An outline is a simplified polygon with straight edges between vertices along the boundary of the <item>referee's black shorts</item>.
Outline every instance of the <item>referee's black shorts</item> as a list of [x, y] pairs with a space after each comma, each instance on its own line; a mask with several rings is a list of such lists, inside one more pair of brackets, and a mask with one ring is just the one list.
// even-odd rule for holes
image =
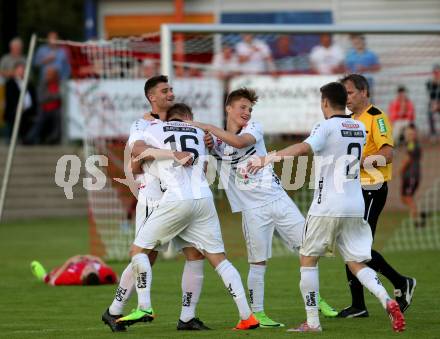
[[385, 205], [387, 197], [388, 191], [388, 185], [385, 181], [379, 189], [373, 189], [369, 187], [363, 187], [362, 189], [365, 205], [365, 210], [364, 219], [367, 220], [371, 228], [372, 234], [374, 239], [375, 232], [379, 216], [383, 209]]

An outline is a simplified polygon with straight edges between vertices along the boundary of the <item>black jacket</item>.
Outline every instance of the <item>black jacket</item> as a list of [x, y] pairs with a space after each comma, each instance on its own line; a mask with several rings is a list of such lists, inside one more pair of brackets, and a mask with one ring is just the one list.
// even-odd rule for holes
[[[20, 89], [17, 83], [14, 78], [9, 78], [5, 85], [5, 99], [6, 103], [5, 108], [4, 121], [12, 123], [15, 118], [16, 108], [18, 104], [20, 93]], [[34, 86], [30, 83], [28, 83], [27, 89], [30, 95], [32, 100], [32, 104], [30, 108], [29, 108], [23, 112], [23, 116], [32, 116], [36, 114], [37, 104]]]

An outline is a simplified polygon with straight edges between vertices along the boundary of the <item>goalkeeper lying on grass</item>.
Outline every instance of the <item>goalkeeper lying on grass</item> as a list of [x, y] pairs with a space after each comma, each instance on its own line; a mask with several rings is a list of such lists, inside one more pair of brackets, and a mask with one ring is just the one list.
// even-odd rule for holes
[[40, 262], [34, 260], [31, 264], [31, 270], [34, 276], [39, 280], [45, 283], [53, 286], [64, 285], [91, 285], [114, 284], [118, 281], [118, 277], [110, 266], [106, 265], [102, 259], [98, 257], [90, 255], [76, 255], [66, 260], [62, 266], [55, 268], [48, 274]]

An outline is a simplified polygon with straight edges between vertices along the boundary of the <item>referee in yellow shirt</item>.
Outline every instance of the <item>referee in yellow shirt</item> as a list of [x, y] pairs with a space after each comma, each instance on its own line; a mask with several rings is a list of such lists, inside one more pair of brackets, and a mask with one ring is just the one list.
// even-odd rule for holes
[[[365, 214], [364, 219], [368, 221], [374, 238], [379, 216], [385, 205], [388, 192], [387, 182], [392, 178], [393, 142], [391, 126], [385, 113], [370, 103], [369, 83], [364, 76], [357, 74], [349, 74], [339, 81], [344, 84], [348, 94], [347, 107], [352, 113], [351, 117], [362, 122], [366, 126], [367, 137], [366, 144], [363, 151], [361, 163], [361, 178], [362, 188], [365, 204]], [[404, 276], [399, 273], [388, 264], [381, 254], [372, 249], [372, 260], [367, 265], [387, 278], [394, 286], [396, 299], [403, 313], [409, 307], [416, 284], [416, 279]], [[346, 266], [347, 277], [352, 297], [352, 305], [339, 312], [338, 317], [348, 318], [357, 317], [368, 317], [368, 312], [365, 303], [362, 285]]]

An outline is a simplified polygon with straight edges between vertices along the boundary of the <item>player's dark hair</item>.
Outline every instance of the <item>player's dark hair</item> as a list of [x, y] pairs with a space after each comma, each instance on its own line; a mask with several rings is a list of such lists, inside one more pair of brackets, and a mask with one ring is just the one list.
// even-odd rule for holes
[[253, 106], [258, 100], [258, 96], [255, 91], [255, 90], [244, 87], [241, 88], [233, 91], [228, 95], [228, 96], [225, 103], [225, 106], [231, 105], [231, 103], [237, 100], [239, 100], [243, 98], [248, 99], [251, 103]]
[[115, 280], [113, 275], [107, 275], [104, 277], [104, 281], [109, 284], [115, 283]]
[[398, 94], [399, 93], [406, 92], [406, 90], [405, 86], [401, 85], [399, 85], [397, 89]]
[[147, 80], [144, 86], [144, 93], [148, 101], [150, 101], [149, 100], [148, 96], [151, 90], [160, 83], [168, 83], [168, 77], [164, 75], [159, 75], [150, 78]]
[[192, 120], [193, 118], [193, 113], [191, 107], [183, 103], [175, 103], [174, 105], [169, 108], [166, 115], [166, 119], [167, 121], [173, 117], [175, 117], [180, 118], [186, 120]]
[[367, 91], [367, 97], [370, 97], [370, 92], [368, 80], [362, 75], [353, 73], [354, 74], [349, 74], [345, 76], [338, 81], [344, 84], [348, 81], [351, 81], [354, 85], [356, 89], [360, 91], [365, 90]]
[[321, 95], [323, 99], [327, 99], [329, 102], [332, 108], [339, 110], [345, 110], [346, 105], [347, 101], [347, 92], [343, 84], [336, 82], [330, 82], [320, 88]]
[[92, 272], [89, 273], [89, 274], [85, 276], [82, 280], [83, 285], [98, 285], [100, 284], [100, 280], [98, 275], [96, 273]]

